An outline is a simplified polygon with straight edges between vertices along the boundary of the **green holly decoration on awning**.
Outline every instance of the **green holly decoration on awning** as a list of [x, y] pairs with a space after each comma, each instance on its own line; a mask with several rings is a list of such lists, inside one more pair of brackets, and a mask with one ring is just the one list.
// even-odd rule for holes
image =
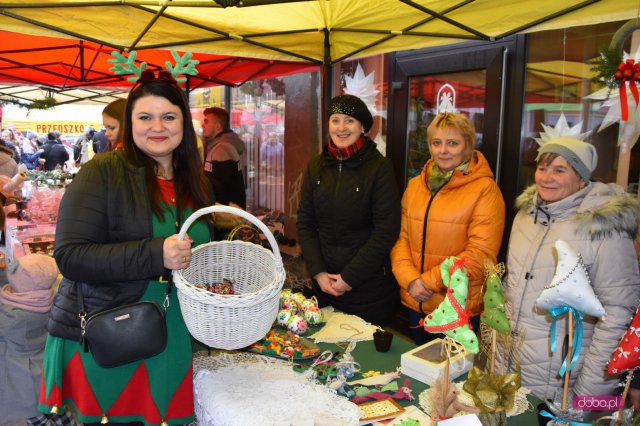
[[466, 311], [466, 304], [468, 293], [468, 286], [467, 263], [466, 259], [459, 259], [453, 256], [445, 260], [440, 267], [443, 282], [447, 287], [447, 294], [445, 298], [432, 313], [428, 314], [424, 321], [424, 329], [431, 333], [442, 333], [461, 343], [471, 352], [475, 354], [479, 351], [478, 338], [470, 327], [468, 315]]

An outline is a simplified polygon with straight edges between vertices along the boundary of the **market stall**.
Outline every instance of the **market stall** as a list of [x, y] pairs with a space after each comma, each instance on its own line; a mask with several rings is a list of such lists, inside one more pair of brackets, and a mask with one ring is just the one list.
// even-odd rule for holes
[[[378, 351], [372, 338], [355, 342], [353, 350], [349, 352], [349, 342], [318, 342], [317, 346], [322, 354], [331, 354], [334, 361], [341, 359], [347, 351], [361, 370], [346, 381], [348, 388], [355, 393], [349, 398], [342, 396], [342, 402], [348, 400], [362, 402], [391, 399], [401, 407], [398, 411], [398, 422], [389, 423], [394, 425], [409, 417], [418, 419], [425, 414], [432, 414], [432, 409], [428, 393], [429, 387], [426, 383], [401, 373], [394, 376], [393, 373], [401, 370], [401, 359], [403, 355], [416, 349], [416, 345], [402, 336], [395, 335], [387, 352]], [[244, 368], [256, 364], [267, 364], [272, 371], [282, 369], [277, 377], [272, 378], [270, 383], [261, 383], [255, 386], [264, 386], [272, 391], [268, 396], [273, 404], [277, 406], [279, 402], [292, 396], [278, 394], [279, 380], [287, 380], [288, 370], [302, 372], [310, 366], [317, 363], [317, 358], [309, 358], [289, 361], [281, 357], [268, 356], [244, 352], [216, 351], [207, 351], [205, 347], [198, 345], [194, 357], [194, 367], [196, 402], [199, 424], [208, 424], [213, 411], [220, 410], [220, 406], [213, 406], [212, 395], [207, 393], [220, 378], [214, 374], [221, 375], [223, 370], [232, 364], [239, 368]], [[509, 416], [506, 424], [521, 425], [538, 425], [538, 419], [535, 407], [541, 402], [534, 395], [524, 393], [518, 407]], [[463, 384], [467, 377], [465, 373], [456, 380], [458, 389], [462, 394], [464, 403], [472, 403], [470, 396], [463, 391]], [[296, 416], [280, 405], [276, 410], [281, 412], [280, 420], [286, 423]], [[243, 388], [240, 383], [230, 383], [224, 386], [224, 392], [235, 394]], [[365, 386], [360, 383], [374, 382], [375, 376], [381, 381], [389, 380], [384, 386]], [[305, 335], [312, 341], [315, 334], [322, 332], [322, 327], [309, 330]], [[362, 397], [365, 387], [372, 392]], [[256, 416], [261, 416], [255, 410], [244, 410], [252, 412]], [[223, 410], [233, 410], [232, 403]], [[375, 425], [388, 424], [371, 422]], [[246, 396], [254, 395], [247, 391]], [[295, 406], [293, 401], [289, 408]], [[423, 422], [414, 424], [428, 424]]]
[[4, 233], [5, 237], [6, 257], [8, 261], [32, 253], [39, 253], [53, 256], [53, 251], [58, 209], [64, 191], [65, 179], [45, 179], [44, 172], [40, 172], [40, 176], [32, 176], [33, 180], [28, 180], [24, 183], [24, 187], [17, 193], [20, 197], [18, 202], [9, 206], [5, 209], [6, 217]]

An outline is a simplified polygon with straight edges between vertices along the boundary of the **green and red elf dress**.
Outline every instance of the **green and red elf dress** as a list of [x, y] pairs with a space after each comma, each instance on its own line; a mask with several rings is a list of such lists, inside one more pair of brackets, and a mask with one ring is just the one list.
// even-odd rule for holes
[[[57, 412], [65, 405], [74, 409], [80, 421], [87, 423], [99, 422], [104, 419], [114, 423], [141, 422], [146, 425], [178, 425], [193, 422], [194, 416], [192, 369], [192, 339], [185, 325], [176, 292], [174, 287], [170, 297], [170, 305], [166, 314], [167, 333], [168, 337], [166, 349], [155, 357], [113, 368], [103, 368], [97, 365], [90, 352], [84, 352], [83, 347], [79, 342], [49, 335], [46, 345], [39, 406], [39, 410], [44, 413]], [[159, 180], [166, 213], [162, 220], [153, 216], [153, 229], [154, 237], [162, 236], [167, 237], [176, 233], [176, 210], [173, 182]], [[166, 290], [166, 282], [151, 280], [141, 300], [153, 301], [162, 306]], [[209, 229], [203, 221], [197, 221], [187, 232], [196, 246], [209, 241]], [[186, 207], [181, 223], [192, 213], [192, 208]]]

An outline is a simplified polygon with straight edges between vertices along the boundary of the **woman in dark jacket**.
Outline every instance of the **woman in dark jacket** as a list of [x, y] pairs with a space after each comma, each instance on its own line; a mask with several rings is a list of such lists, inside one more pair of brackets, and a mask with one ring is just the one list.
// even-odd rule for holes
[[211, 203], [199, 156], [187, 98], [171, 76], [162, 71], [157, 77], [150, 71], [145, 71], [129, 95], [124, 114], [122, 149], [97, 156], [85, 164], [66, 191], [60, 206], [54, 253], [62, 278], [48, 324], [49, 336], [46, 343], [43, 378], [39, 409], [42, 413], [60, 412], [70, 405], [84, 425], [101, 423], [186, 424], [194, 420], [192, 384], [192, 340], [183, 320], [175, 289], [170, 293], [170, 303], [166, 312], [167, 345], [158, 355], [112, 368], [100, 367], [91, 353], [84, 350], [81, 340], [78, 294], [80, 288], [88, 317], [103, 310], [142, 300], [155, 302], [163, 307], [170, 270], [186, 268], [191, 260], [191, 245], [209, 241], [209, 228], [205, 221], [198, 221], [188, 231], [188, 239], [177, 239], [178, 228], [193, 211]]
[[398, 236], [400, 224], [400, 200], [391, 162], [380, 154], [374, 142], [366, 136], [374, 120], [364, 102], [351, 94], [334, 97], [329, 106], [329, 131], [331, 139], [321, 154], [310, 161], [301, 193], [297, 225], [299, 238], [310, 275], [314, 278], [313, 291], [321, 305], [331, 305], [347, 313], [357, 315], [374, 324], [382, 325], [393, 313], [399, 298], [397, 285], [390, 269], [389, 253]]

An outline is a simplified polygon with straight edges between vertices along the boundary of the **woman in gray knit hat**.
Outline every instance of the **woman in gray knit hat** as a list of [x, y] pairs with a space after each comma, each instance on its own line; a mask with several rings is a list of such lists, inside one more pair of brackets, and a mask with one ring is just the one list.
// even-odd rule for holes
[[342, 95], [332, 99], [329, 106], [329, 141], [321, 153], [310, 161], [303, 184], [298, 212], [297, 228], [304, 258], [313, 281], [313, 292], [322, 306], [331, 305], [347, 313], [357, 315], [369, 322], [380, 325], [392, 316], [398, 300], [398, 289], [390, 269], [389, 253], [398, 235], [400, 224], [400, 209], [399, 194], [391, 162], [380, 154], [375, 143], [367, 136], [374, 119], [363, 101], [353, 95]]
[[640, 297], [640, 275], [633, 241], [637, 233], [640, 216], [640, 206], [637, 200], [627, 194], [618, 185], [592, 182], [591, 175], [597, 165], [598, 155], [594, 146], [572, 137], [561, 136], [547, 141], [538, 151], [535, 185], [528, 188], [518, 198], [516, 204], [519, 210], [514, 221], [510, 237], [505, 292], [509, 302], [512, 329], [525, 333], [525, 340], [521, 350], [521, 365], [522, 383], [541, 399], [562, 399], [563, 384], [559, 372], [563, 359], [563, 347], [567, 324], [565, 320], [557, 321], [555, 337], [556, 352], [550, 352], [551, 316], [544, 310], [536, 309], [535, 302], [545, 286], [551, 283], [558, 262], [554, 244], [558, 240], [564, 240], [580, 254], [594, 290], [606, 313], [606, 321], [584, 315], [582, 345], [572, 351], [580, 350], [578, 361], [571, 371], [570, 381], [571, 391], [576, 395], [611, 395], [619, 379], [606, 374], [608, 362], [627, 326]]

